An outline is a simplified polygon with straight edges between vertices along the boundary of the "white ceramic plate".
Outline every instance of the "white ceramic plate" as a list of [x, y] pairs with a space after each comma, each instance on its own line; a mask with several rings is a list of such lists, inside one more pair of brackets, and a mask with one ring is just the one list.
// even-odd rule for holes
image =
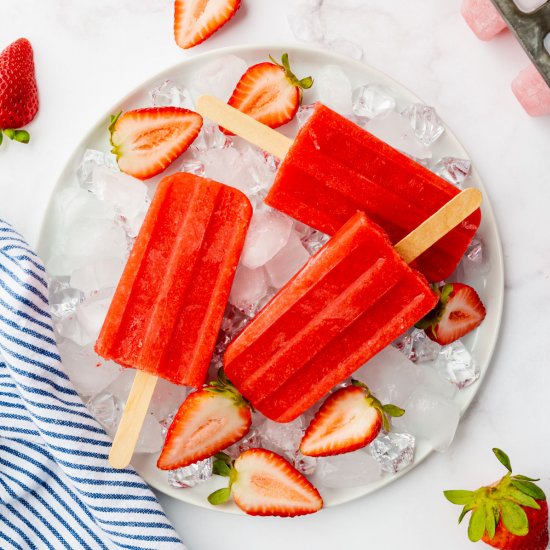
[[[278, 58], [282, 52], [289, 52], [296, 75], [316, 75], [325, 64], [338, 64], [347, 74], [354, 87], [373, 82], [391, 87], [398, 101], [398, 109], [421, 100], [406, 88], [383, 73], [362, 63], [322, 50], [292, 45], [275, 45], [230, 47], [206, 53], [180, 63], [145, 82], [98, 120], [96, 125], [76, 148], [66, 165], [54, 190], [54, 196], [74, 181], [76, 169], [86, 148], [108, 151], [106, 121], [111, 113], [150, 105], [149, 91], [167, 79], [183, 84], [205, 63], [223, 55], [234, 54], [242, 58], [250, 65], [267, 59], [269, 53]], [[455, 399], [463, 414], [480, 388], [483, 379], [487, 371], [498, 336], [502, 310], [504, 283], [501, 245], [490, 201], [478, 175], [474, 169], [471, 179], [472, 184], [480, 188], [484, 194], [483, 217], [479, 232], [489, 257], [490, 269], [488, 273], [466, 281], [477, 289], [487, 308], [487, 317], [479, 328], [463, 340], [481, 369], [480, 381], [457, 393]], [[156, 469], [156, 455], [137, 455], [132, 462], [144, 479], [154, 488], [176, 499], [199, 506], [210, 508], [205, 496], [226, 483], [225, 479], [215, 476], [208, 482], [191, 489], [175, 489], [167, 483], [167, 474]], [[374, 483], [343, 489], [321, 489], [326, 506], [335, 506], [368, 494], [400, 478], [426, 458], [433, 450], [426, 441], [417, 440], [414, 462], [407, 468], [394, 475], [386, 476]], [[468, 154], [447, 126], [445, 132], [432, 149], [435, 160], [443, 156], [467, 158]], [[43, 258], [47, 258], [51, 250], [52, 240], [58, 222], [51, 200], [41, 232], [38, 249]], [[240, 513], [233, 504], [215, 508], [231, 513]], [[306, 102], [316, 101], [315, 88], [307, 92]]]

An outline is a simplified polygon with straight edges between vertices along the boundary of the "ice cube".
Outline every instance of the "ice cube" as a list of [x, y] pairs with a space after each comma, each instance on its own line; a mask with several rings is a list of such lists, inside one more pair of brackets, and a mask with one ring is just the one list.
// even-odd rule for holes
[[67, 234], [64, 243], [64, 268], [68, 274], [93, 262], [105, 259], [117, 258], [125, 260], [128, 253], [128, 244], [125, 231], [112, 221], [100, 219], [84, 219], [77, 225], [73, 226], [72, 230]]
[[245, 242], [241, 258], [241, 263], [250, 269], [255, 269], [264, 265], [276, 255], [286, 244], [290, 236], [292, 228], [292, 219], [274, 210], [262, 209], [255, 212], [252, 218]]
[[230, 303], [244, 312], [248, 315], [253, 315], [257, 310], [259, 301], [264, 297], [268, 289], [266, 276], [264, 267], [250, 269], [241, 264], [237, 270], [233, 283], [229, 299]]
[[79, 166], [77, 169], [77, 177], [79, 184], [83, 189], [88, 190], [92, 184], [92, 175], [95, 168], [101, 166], [114, 170], [118, 170], [116, 159], [112, 154], [92, 149], [87, 149], [84, 154]]
[[389, 89], [383, 86], [376, 84], [369, 84], [360, 87], [354, 90], [352, 98], [353, 104], [352, 108], [355, 115], [361, 117], [366, 117], [370, 119], [375, 118], [382, 118], [386, 116], [391, 112], [395, 110], [396, 105], [396, 101]]
[[196, 154], [199, 151], [204, 151], [212, 149], [222, 149], [231, 147], [233, 143], [232, 138], [221, 132], [218, 125], [210, 122], [204, 122], [201, 130], [195, 141], [193, 143], [190, 150]]
[[111, 288], [109, 289], [104, 289], [92, 295], [78, 305], [76, 311], [76, 317], [83, 330], [89, 337], [89, 344], [96, 341], [108, 311], [115, 290]]
[[320, 9], [323, 0], [312, 0], [308, 2], [303, 2], [299, 4], [293, 3], [287, 17], [289, 26], [293, 34], [297, 40], [305, 42], [322, 43], [324, 39], [324, 27], [321, 20]]
[[287, 459], [291, 460], [298, 449], [305, 429], [305, 422], [301, 416], [290, 422], [286, 423], [278, 423], [267, 418], [260, 428], [262, 447], [263, 447], [283, 455]]
[[391, 432], [389, 433], [381, 432], [379, 436], [372, 442], [368, 448], [372, 456], [378, 463], [382, 470], [392, 473], [395, 473], [405, 468], [411, 464], [414, 457], [415, 439], [412, 434]]
[[415, 133], [409, 122], [405, 117], [394, 111], [390, 111], [385, 118], [376, 118], [369, 120], [366, 126], [367, 130], [380, 139], [395, 148], [408, 155], [417, 159], [424, 159], [431, 158], [432, 155], [430, 150], [416, 138]]
[[195, 73], [191, 84], [192, 91], [197, 97], [204, 94], [213, 95], [225, 102], [228, 101], [241, 77], [249, 67], [243, 59], [231, 54], [225, 56], [219, 57], [210, 62], [203, 64]]
[[138, 441], [136, 445], [135, 451], [139, 453], [156, 453], [162, 448], [164, 441], [163, 426], [158, 421], [158, 420], [152, 412], [148, 412], [143, 423]]
[[260, 152], [269, 171], [273, 172], [277, 172], [278, 169], [282, 161], [273, 155], [265, 151], [260, 151]]
[[132, 368], [121, 368], [120, 373], [109, 386], [107, 391], [119, 399], [122, 403], [126, 403], [129, 394], [136, 375], [136, 370]]
[[453, 440], [458, 424], [460, 416], [460, 410], [457, 404], [450, 400], [428, 391], [424, 388], [418, 387], [409, 397], [404, 405], [405, 414], [394, 422], [395, 428], [400, 430], [402, 429], [418, 438], [427, 439], [435, 449], [441, 452], [446, 450]]
[[421, 143], [428, 147], [432, 145], [444, 132], [444, 127], [441, 123], [434, 108], [420, 103], [415, 103], [406, 108], [402, 113], [409, 121], [411, 126], [414, 130], [415, 135], [419, 139]]
[[384, 349], [370, 360], [360, 369], [354, 373], [353, 377], [365, 383], [373, 394], [384, 403], [391, 403], [402, 407], [416, 387], [429, 387], [431, 391], [447, 398], [452, 398], [457, 389], [432, 368], [424, 365], [418, 365], [410, 361], [396, 349], [390, 346]]
[[151, 91], [150, 95], [153, 106], [158, 107], [170, 106], [179, 107], [191, 110], [195, 110], [194, 104], [191, 98], [190, 92], [185, 88], [180, 86], [174, 82], [166, 79], [161, 85]]
[[186, 398], [190, 391], [188, 387], [177, 385], [170, 382], [160, 377], [156, 384], [155, 390], [149, 407], [149, 411], [154, 414], [157, 419], [161, 423], [167, 419], [170, 415], [174, 415]]
[[381, 478], [381, 468], [377, 461], [363, 450], [330, 457], [323, 457], [318, 459], [315, 477], [323, 486], [331, 488], [344, 488], [355, 487], [359, 485], [365, 485], [377, 481]]
[[54, 320], [60, 319], [70, 314], [75, 312], [78, 305], [84, 298], [84, 294], [77, 288], [71, 288], [68, 282], [63, 282], [58, 279], [54, 279], [49, 286], [49, 298], [50, 310], [55, 319]]
[[355, 42], [345, 39], [341, 38], [337, 38], [328, 42], [328, 47], [332, 50], [342, 55], [349, 57], [353, 59], [360, 60], [363, 58], [364, 52], [362, 46]]
[[314, 229], [310, 234], [302, 238], [302, 242], [310, 255], [314, 255], [316, 253], [328, 242], [330, 238], [328, 235]]
[[111, 258], [112, 259], [99, 260], [74, 271], [70, 278], [70, 284], [73, 289], [77, 289], [87, 295], [103, 289], [116, 287], [125, 265], [123, 259]]
[[205, 168], [204, 163], [196, 159], [185, 159], [180, 166], [180, 171], [201, 176], [205, 176]]
[[81, 394], [88, 396], [96, 395], [112, 383], [120, 374], [121, 368], [113, 362], [104, 360], [95, 353], [91, 345], [82, 347], [69, 340], [64, 340], [58, 343], [58, 348], [61, 356], [63, 367], [77, 391]]
[[193, 487], [208, 480], [212, 477], [212, 471], [213, 463], [212, 458], [208, 458], [185, 467], [170, 471], [168, 474], [168, 481], [171, 486], [178, 488], [188, 488]]
[[304, 105], [301, 105], [298, 109], [296, 116], [299, 126], [302, 127], [309, 119], [313, 113], [315, 108], [315, 104], [308, 104]]
[[412, 331], [407, 331], [400, 336], [392, 342], [392, 346], [396, 349], [400, 351], [406, 358], [412, 361], [415, 357], [413, 350], [413, 344]]
[[475, 236], [466, 251], [465, 255], [461, 261], [461, 266], [466, 277], [473, 277], [477, 275], [486, 274], [490, 268], [490, 264], [487, 257], [486, 248], [481, 238], [476, 236]]
[[92, 177], [92, 183], [90, 189], [99, 199], [112, 205], [115, 212], [127, 219], [132, 219], [140, 213], [149, 202], [147, 186], [140, 180], [119, 171], [114, 171], [103, 166], [98, 166], [93, 170]]
[[319, 72], [315, 82], [319, 96], [319, 100], [328, 107], [345, 116], [352, 113], [352, 94], [351, 83], [348, 77], [340, 67], [336, 65], [325, 65]]
[[103, 427], [107, 433], [112, 437], [115, 435], [122, 416], [123, 408], [123, 404], [118, 398], [107, 392], [101, 392], [87, 402], [87, 406], [93, 416]]
[[444, 157], [438, 161], [434, 167], [434, 171], [440, 176], [461, 189], [463, 185], [470, 174], [471, 170], [471, 162], [467, 159], [463, 159], [452, 157]]
[[480, 374], [479, 368], [470, 353], [460, 340], [458, 340], [441, 348], [440, 352], [435, 362], [435, 368], [460, 389], [462, 389], [472, 384], [479, 378]]
[[222, 322], [222, 331], [232, 339], [247, 325], [251, 318], [237, 308], [229, 304], [224, 315]]
[[414, 328], [411, 332], [412, 341], [413, 347], [411, 360], [414, 362], [419, 363], [430, 361], [434, 361], [437, 357], [440, 351], [441, 347], [438, 343], [430, 339], [426, 334], [424, 330]]
[[253, 425], [248, 433], [240, 440], [236, 443], [224, 450], [227, 454], [233, 458], [237, 458], [241, 453], [249, 449], [261, 447], [262, 443], [261, 436], [258, 427]]
[[313, 475], [316, 470], [317, 466], [318, 458], [303, 455], [298, 449], [292, 457], [291, 463], [298, 471], [304, 475], [309, 476]]
[[310, 257], [309, 253], [304, 247], [298, 235], [295, 231], [291, 231], [289, 238], [285, 246], [269, 261], [264, 265], [271, 285], [277, 289], [283, 287], [299, 269], [301, 269]]

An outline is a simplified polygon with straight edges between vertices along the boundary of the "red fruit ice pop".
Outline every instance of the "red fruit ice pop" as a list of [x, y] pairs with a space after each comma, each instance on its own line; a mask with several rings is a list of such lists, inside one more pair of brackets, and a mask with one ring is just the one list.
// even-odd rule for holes
[[435, 307], [438, 300], [423, 276], [407, 264], [439, 237], [443, 235], [478, 207], [481, 201], [479, 190], [468, 189], [456, 197], [421, 226], [393, 248], [384, 231], [361, 212], [356, 213], [335, 235], [287, 284], [228, 347], [224, 358], [226, 375], [255, 408], [271, 419], [286, 423], [300, 415], [318, 400]]
[[[251, 216], [252, 208], [246, 196], [236, 189], [195, 175], [180, 173], [162, 179], [160, 183], [126, 265], [95, 347], [98, 354], [125, 366], [139, 369], [113, 448], [112, 455], [128, 414], [145, 414], [158, 376], [176, 384], [200, 387], [205, 379]], [[132, 456], [132, 446], [117, 463], [120, 468]], [[139, 434], [140, 424], [134, 415], [132, 421], [133, 435]], [[134, 409], [139, 395], [143, 398], [138, 412]], [[130, 444], [125, 435], [124, 444], [126, 452]]]
[[[304, 223], [332, 235], [352, 216], [359, 210], [364, 212], [387, 232], [392, 243], [398, 242], [460, 192], [457, 188], [353, 123], [319, 103], [293, 142], [286, 137], [254, 121], [213, 97], [202, 96], [197, 104], [200, 113], [284, 160], [279, 168], [275, 182], [266, 199], [267, 203]], [[416, 260], [415, 266], [432, 282], [444, 280], [453, 272], [480, 224], [480, 211], [479, 209], [427, 250]]]

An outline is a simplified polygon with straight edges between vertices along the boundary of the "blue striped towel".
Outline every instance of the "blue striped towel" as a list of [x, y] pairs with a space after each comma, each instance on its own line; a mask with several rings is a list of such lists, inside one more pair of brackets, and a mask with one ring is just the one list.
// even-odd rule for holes
[[144, 549], [181, 550], [185, 548], [163, 512], [155, 497], [134, 470], [117, 471], [110, 468], [106, 459], [111, 441], [98, 423], [92, 418], [61, 367], [48, 307], [45, 271], [40, 261], [21, 236], [7, 224], [0, 220], [0, 549]]

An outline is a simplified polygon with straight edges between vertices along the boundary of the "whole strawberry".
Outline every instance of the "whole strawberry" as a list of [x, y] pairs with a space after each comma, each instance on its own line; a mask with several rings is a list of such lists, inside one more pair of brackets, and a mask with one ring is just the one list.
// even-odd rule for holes
[[[33, 50], [29, 40], [21, 38], [10, 45], [0, 53], [0, 129], [7, 137], [26, 144], [29, 140], [29, 135], [25, 130], [18, 130], [30, 123], [36, 115], [39, 105], [33, 57]], [[2, 135], [0, 131], [0, 144], [2, 140]]]
[[444, 492], [445, 497], [452, 503], [464, 506], [459, 519], [459, 524], [466, 514], [471, 512], [468, 530], [469, 539], [474, 542], [481, 540], [489, 545], [502, 550], [545, 550], [549, 544], [548, 521], [548, 507], [544, 493], [534, 482], [539, 480], [520, 475], [513, 475], [509, 458], [502, 450], [494, 448], [493, 451], [498, 460], [507, 468], [508, 472], [501, 480], [489, 486], [473, 491], [452, 490]]

